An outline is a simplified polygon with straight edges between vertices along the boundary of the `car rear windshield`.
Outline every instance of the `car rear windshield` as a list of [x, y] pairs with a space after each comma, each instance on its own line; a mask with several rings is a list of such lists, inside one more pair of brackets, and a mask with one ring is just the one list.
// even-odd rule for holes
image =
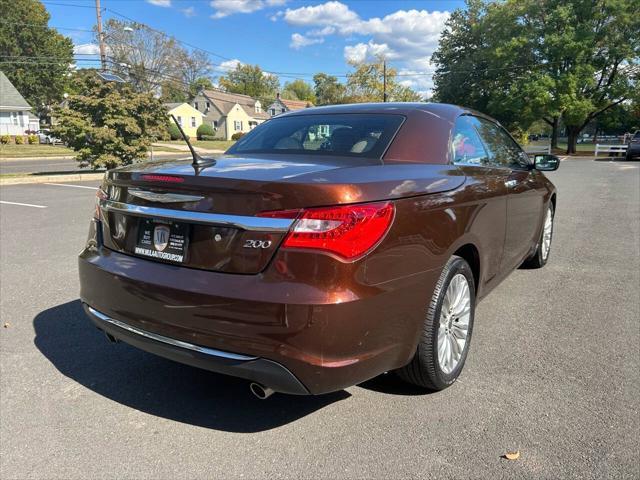
[[405, 118], [400, 115], [378, 114], [310, 114], [276, 117], [265, 122], [241, 138], [227, 153], [234, 154], [263, 153], [349, 156], [367, 158], [381, 158]]

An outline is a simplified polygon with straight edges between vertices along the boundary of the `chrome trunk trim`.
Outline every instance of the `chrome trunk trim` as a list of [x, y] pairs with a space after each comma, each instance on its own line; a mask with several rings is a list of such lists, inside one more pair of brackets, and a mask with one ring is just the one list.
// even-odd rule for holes
[[287, 232], [294, 221], [294, 219], [245, 216], [177, 210], [143, 206], [130, 204], [108, 200], [100, 200], [99, 204], [101, 208], [107, 211], [112, 211], [135, 216], [147, 217], [168, 220], [181, 221], [191, 223], [222, 226], [235, 228], [252, 231], [271, 232]]
[[204, 199], [204, 196], [194, 195], [190, 195], [174, 193], [163, 193], [131, 188], [127, 191], [132, 196], [153, 202], [164, 203], [172, 203], [195, 202]]
[[86, 307], [91, 315], [101, 321], [109, 323], [135, 334], [160, 342], [170, 345], [190, 350], [207, 355], [219, 357], [232, 360], [247, 361], [256, 359], [258, 357], [249, 356], [222, 351], [201, 346], [178, 340], [153, 333], [137, 328], [120, 321], [107, 316], [88, 305]]

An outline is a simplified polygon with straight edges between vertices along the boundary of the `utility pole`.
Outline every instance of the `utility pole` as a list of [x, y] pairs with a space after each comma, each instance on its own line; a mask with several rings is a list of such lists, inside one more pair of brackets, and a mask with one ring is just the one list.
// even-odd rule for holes
[[386, 76], [387, 78], [386, 71], [386, 60], [383, 60], [383, 102], [387, 102], [387, 81]]
[[97, 25], [98, 38], [99, 44], [100, 57], [102, 70], [105, 71], [106, 69], [106, 53], [104, 39], [104, 35], [102, 29], [102, 22], [101, 13], [100, 0], [95, 0], [96, 11]]

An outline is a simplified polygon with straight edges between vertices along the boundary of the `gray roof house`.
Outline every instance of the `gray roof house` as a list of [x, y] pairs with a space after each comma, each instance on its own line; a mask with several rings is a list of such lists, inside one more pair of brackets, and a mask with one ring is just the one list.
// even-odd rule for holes
[[192, 106], [204, 114], [204, 122], [212, 126], [218, 138], [229, 140], [234, 133], [246, 133], [270, 117], [262, 108], [260, 101], [246, 95], [231, 93], [218, 90], [201, 90], [192, 101]]
[[0, 71], [0, 135], [24, 135], [29, 131], [34, 131], [39, 130], [39, 122], [37, 117], [29, 112], [33, 109], [26, 101], [2, 71]]

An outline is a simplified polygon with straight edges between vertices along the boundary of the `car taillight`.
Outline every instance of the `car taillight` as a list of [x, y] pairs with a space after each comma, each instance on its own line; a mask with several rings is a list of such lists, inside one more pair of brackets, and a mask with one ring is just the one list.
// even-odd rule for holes
[[329, 252], [348, 260], [352, 260], [365, 254], [381, 240], [391, 225], [395, 214], [395, 208], [392, 202], [381, 202], [377, 203], [362, 204], [292, 210], [277, 212], [264, 212], [259, 215], [280, 218], [297, 218], [282, 244], [283, 248], [309, 249]]

